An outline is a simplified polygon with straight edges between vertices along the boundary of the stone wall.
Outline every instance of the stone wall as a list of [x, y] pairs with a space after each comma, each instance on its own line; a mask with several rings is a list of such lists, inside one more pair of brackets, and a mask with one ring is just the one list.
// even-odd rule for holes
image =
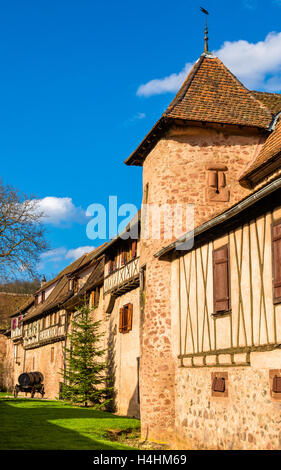
[[[252, 450], [256, 449], [275, 450], [281, 449], [281, 402], [272, 400], [270, 393], [269, 366], [258, 364], [260, 366], [219, 368], [178, 368], [176, 375], [176, 431], [173, 443], [174, 447], [180, 449], [223, 449], [227, 450], [236, 449]], [[211, 388], [213, 371], [217, 373], [223, 371], [228, 373], [228, 397], [212, 397]], [[276, 355], [280, 368], [280, 350]], [[255, 353], [262, 357], [263, 353]], [[273, 361], [270, 361], [272, 369]]]

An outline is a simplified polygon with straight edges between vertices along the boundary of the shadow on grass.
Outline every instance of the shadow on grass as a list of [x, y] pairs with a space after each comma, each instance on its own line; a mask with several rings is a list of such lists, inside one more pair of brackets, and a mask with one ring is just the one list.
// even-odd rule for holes
[[139, 428], [138, 420], [116, 416], [112, 414], [91, 409], [74, 407], [53, 401], [22, 399], [0, 399], [0, 449], [25, 449], [36, 450], [42, 449], [49, 450], [53, 449], [60, 450], [114, 450], [131, 449], [127, 446], [119, 443], [109, 441], [106, 437], [107, 429], [118, 429]]

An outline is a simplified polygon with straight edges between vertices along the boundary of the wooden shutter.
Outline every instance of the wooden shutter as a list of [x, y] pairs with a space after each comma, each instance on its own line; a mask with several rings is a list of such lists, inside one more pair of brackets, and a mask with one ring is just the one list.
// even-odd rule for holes
[[120, 307], [119, 322], [119, 332], [121, 332], [122, 334], [123, 330], [123, 319], [124, 313], [123, 315], [124, 310], [123, 306], [121, 309]]
[[224, 311], [228, 311], [230, 308], [230, 293], [229, 270], [229, 246], [225, 244], [225, 246], [213, 251], [213, 277], [214, 309], [214, 313]]
[[95, 291], [92, 291], [91, 294], [91, 306], [94, 307], [95, 305]]
[[126, 331], [128, 331], [132, 330], [132, 324], [133, 308], [133, 303], [132, 305], [131, 303], [127, 305], [127, 326]]
[[273, 297], [275, 301], [281, 300], [281, 223], [273, 225], [272, 234], [272, 251], [273, 273]]
[[133, 241], [132, 244], [132, 259], [136, 257], [137, 242], [135, 241]]
[[108, 267], [108, 274], [111, 274], [113, 270], [113, 261], [111, 260], [109, 260]]
[[125, 251], [123, 248], [121, 255], [121, 265], [123, 266], [125, 263]]

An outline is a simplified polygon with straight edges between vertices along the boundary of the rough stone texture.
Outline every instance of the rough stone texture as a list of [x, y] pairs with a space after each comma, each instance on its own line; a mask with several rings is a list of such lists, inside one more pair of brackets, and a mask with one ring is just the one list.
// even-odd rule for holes
[[281, 403], [275, 402], [270, 398], [269, 377], [268, 369], [255, 369], [251, 367], [226, 368], [228, 375], [228, 398], [218, 398], [211, 397], [211, 372], [221, 372], [223, 368], [195, 369], [178, 368], [176, 376], [176, 437], [174, 441], [174, 447], [182, 449], [223, 449], [227, 450], [236, 449], [252, 450], [256, 449], [281, 450], [281, 434], [280, 430], [281, 418]]
[[[254, 156], [265, 138], [257, 134], [250, 135], [240, 131], [231, 135], [227, 130], [203, 129], [195, 128], [175, 129], [158, 143], [147, 157], [143, 166], [143, 189], [149, 184], [147, 204], [194, 204], [195, 227], [238, 201], [250, 193], [249, 189], [242, 188], [237, 181], [239, 173]], [[164, 239], [164, 226], [161, 222], [161, 240], [150, 239], [141, 240], [140, 266], [146, 264], [146, 300], [143, 316], [143, 328], [141, 334], [141, 401], [142, 435], [152, 439], [168, 440], [173, 435], [175, 416], [179, 414], [175, 404], [175, 362], [172, 354], [171, 339], [170, 292], [170, 263], [163, 261], [159, 261], [152, 256], [176, 237], [174, 235], [170, 240]], [[230, 192], [229, 202], [206, 202], [207, 175], [206, 166], [211, 163], [221, 164], [228, 166], [226, 185]]]

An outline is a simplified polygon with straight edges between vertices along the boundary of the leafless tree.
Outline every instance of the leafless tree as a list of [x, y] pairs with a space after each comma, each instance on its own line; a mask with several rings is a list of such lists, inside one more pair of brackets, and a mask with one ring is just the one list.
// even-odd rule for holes
[[39, 260], [40, 253], [45, 250], [47, 246], [44, 235], [45, 229], [41, 222], [42, 214], [39, 210], [37, 200], [33, 197], [22, 194], [17, 190], [8, 185], [4, 185], [0, 179], [0, 281], [5, 281], [18, 276], [20, 272], [24, 277], [28, 276], [34, 278], [36, 274], [36, 265]]

